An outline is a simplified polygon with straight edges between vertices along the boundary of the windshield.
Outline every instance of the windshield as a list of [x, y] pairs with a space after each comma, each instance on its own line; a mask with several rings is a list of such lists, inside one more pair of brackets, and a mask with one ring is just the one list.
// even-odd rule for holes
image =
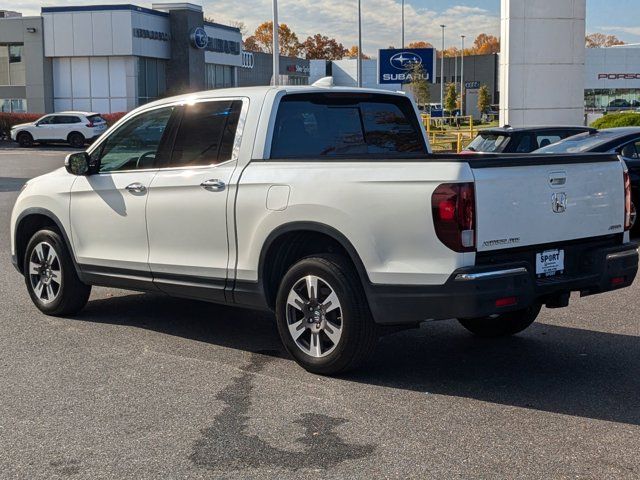
[[594, 134], [584, 133], [570, 137], [560, 142], [538, 149], [533, 153], [577, 153], [588, 152], [609, 141], [614, 138], [614, 133], [612, 132], [601, 131]]
[[465, 150], [476, 152], [494, 153], [503, 151], [509, 141], [509, 137], [504, 135], [492, 134], [488, 134], [480, 133]]

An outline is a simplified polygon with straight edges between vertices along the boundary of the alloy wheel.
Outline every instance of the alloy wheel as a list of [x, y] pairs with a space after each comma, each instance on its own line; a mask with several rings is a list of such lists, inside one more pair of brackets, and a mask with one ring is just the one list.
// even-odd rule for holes
[[307, 275], [296, 282], [291, 289], [287, 298], [286, 317], [289, 333], [297, 347], [307, 355], [317, 358], [325, 357], [335, 350], [339, 343], [342, 335], [343, 327], [342, 308], [338, 297], [334, 290], [328, 282], [315, 275]]
[[47, 242], [40, 242], [32, 250], [29, 261], [29, 277], [31, 286], [38, 300], [44, 304], [48, 304], [54, 301], [58, 296], [60, 292], [62, 283], [62, 275], [60, 259], [57, 253], [51, 244]]

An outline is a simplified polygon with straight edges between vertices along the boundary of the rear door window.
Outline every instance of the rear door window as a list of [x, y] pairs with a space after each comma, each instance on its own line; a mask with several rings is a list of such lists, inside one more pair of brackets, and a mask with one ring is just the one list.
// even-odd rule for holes
[[537, 148], [543, 148], [550, 145], [558, 142], [564, 138], [568, 137], [568, 134], [563, 134], [563, 135], [553, 132], [544, 132], [536, 135]]
[[396, 157], [419, 157], [427, 153], [420, 125], [410, 100], [403, 97], [374, 94], [313, 93], [288, 95], [281, 100], [276, 119], [271, 148], [271, 158], [278, 159], [366, 158], [370, 159]]
[[168, 165], [161, 165], [165, 167], [200, 166], [217, 164], [232, 159], [235, 137], [243, 102], [239, 100], [218, 100], [198, 103], [184, 107], [175, 140], [172, 154]]
[[631, 159], [638, 159], [638, 153], [637, 146], [639, 146], [635, 143], [629, 143], [622, 148], [620, 153], [624, 158]]
[[530, 134], [525, 134], [521, 136], [515, 149], [515, 153], [529, 153], [536, 149], [532, 142], [532, 138]]

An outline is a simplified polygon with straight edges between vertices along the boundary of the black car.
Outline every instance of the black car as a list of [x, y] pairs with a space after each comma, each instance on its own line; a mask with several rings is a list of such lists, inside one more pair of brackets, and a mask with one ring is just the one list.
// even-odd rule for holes
[[476, 137], [462, 153], [530, 153], [540, 148], [557, 142], [571, 136], [586, 132], [595, 132], [595, 130], [587, 127], [576, 126], [540, 127], [532, 127], [514, 128], [508, 125], [500, 128], [494, 128], [481, 131]]
[[[536, 150], [534, 154], [570, 153], [607, 153], [618, 154], [624, 159], [629, 171], [632, 187], [632, 199], [635, 206], [640, 205], [640, 127], [625, 127], [601, 130], [577, 135], [550, 146]], [[634, 234], [640, 234], [640, 222], [636, 222], [634, 229]]]

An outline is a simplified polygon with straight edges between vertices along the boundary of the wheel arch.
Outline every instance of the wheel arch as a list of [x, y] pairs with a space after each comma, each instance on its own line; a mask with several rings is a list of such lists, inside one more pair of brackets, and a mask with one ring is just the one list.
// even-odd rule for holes
[[86, 136], [81, 132], [77, 130], [73, 130], [67, 135], [66, 139], [68, 143], [69, 142], [72, 135], [77, 134], [81, 135], [85, 140], [86, 142]]
[[24, 257], [27, 245], [33, 235], [44, 227], [55, 227], [61, 235], [70, 253], [76, 272], [81, 273], [75, 258], [70, 240], [61, 222], [56, 215], [47, 209], [34, 207], [25, 210], [21, 212], [16, 221], [16, 226], [14, 234], [15, 256], [14, 262], [19, 272], [23, 274]]
[[299, 260], [312, 254], [329, 253], [343, 254], [353, 265], [362, 283], [363, 288], [367, 294], [367, 286], [369, 279], [365, 266], [355, 248], [346, 236], [331, 226], [316, 222], [299, 221], [285, 224], [280, 226], [270, 233], [262, 247], [259, 259], [258, 272], [258, 286], [260, 293], [264, 295], [264, 300], [270, 309], [274, 307], [279, 281], [293, 264]]

